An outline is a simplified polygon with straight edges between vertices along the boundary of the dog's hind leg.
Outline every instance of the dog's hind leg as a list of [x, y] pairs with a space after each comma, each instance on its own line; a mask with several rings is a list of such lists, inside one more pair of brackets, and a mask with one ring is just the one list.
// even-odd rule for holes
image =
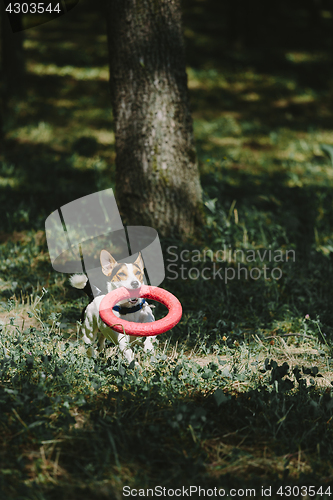
[[[105, 340], [106, 340], [103, 334], [100, 334], [99, 338], [98, 339], [98, 352], [101, 352], [105, 347]], [[88, 357], [91, 357], [95, 358], [96, 357], [96, 353], [94, 348], [92, 345], [87, 349], [87, 353]]]
[[87, 350], [87, 356], [90, 358], [96, 358], [96, 355], [95, 350], [91, 345]]
[[105, 347], [105, 340], [106, 340], [105, 336], [101, 333], [98, 340], [98, 346], [99, 344], [98, 351], [101, 352]]
[[86, 314], [85, 320], [84, 321], [82, 325], [82, 337], [85, 343], [86, 344], [90, 345], [88, 349], [87, 348], [87, 353], [88, 357], [95, 357], [95, 351], [92, 345], [95, 341], [97, 336], [98, 329], [98, 325], [97, 324], [94, 320], [92, 315]]

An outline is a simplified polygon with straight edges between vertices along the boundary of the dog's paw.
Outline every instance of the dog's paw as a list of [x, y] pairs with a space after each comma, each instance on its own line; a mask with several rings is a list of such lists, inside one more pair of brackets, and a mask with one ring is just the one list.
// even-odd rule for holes
[[148, 354], [153, 355], [155, 352], [154, 346], [150, 343], [148, 343], [144, 345], [144, 352]]

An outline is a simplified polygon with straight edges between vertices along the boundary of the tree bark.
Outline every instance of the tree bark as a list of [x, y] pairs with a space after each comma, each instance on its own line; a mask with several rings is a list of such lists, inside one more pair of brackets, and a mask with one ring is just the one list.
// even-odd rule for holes
[[161, 235], [176, 233], [184, 236], [192, 233], [201, 216], [201, 191], [188, 98], [181, 19], [180, 0], [103, 0], [107, 21], [110, 67], [110, 79], [111, 95], [115, 125], [116, 149], [116, 196], [126, 223], [141, 225], [148, 225], [157, 229]]

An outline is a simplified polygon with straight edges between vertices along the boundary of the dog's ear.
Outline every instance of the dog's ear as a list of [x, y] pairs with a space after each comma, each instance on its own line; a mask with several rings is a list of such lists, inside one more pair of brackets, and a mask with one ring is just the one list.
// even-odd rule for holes
[[108, 251], [104, 250], [102, 250], [100, 254], [100, 262], [102, 267], [102, 271], [106, 276], [110, 276], [114, 267], [117, 263], [117, 262]]
[[134, 263], [135, 264], [139, 266], [142, 271], [144, 270], [144, 264], [141, 253], [140, 251], [139, 254], [137, 258]]

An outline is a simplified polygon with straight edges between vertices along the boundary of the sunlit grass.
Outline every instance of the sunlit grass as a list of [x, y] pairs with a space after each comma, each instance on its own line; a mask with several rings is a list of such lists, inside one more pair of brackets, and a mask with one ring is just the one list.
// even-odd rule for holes
[[20, 142], [29, 142], [33, 144], [46, 143], [50, 143], [54, 141], [55, 136], [54, 129], [52, 125], [41, 120], [36, 126], [30, 125], [25, 127], [21, 127], [13, 130], [8, 133], [8, 138], [16, 139]]
[[108, 66], [94, 68], [90, 67], [84, 68], [85, 67], [65, 66], [61, 67], [54, 64], [43, 64], [30, 61], [27, 65], [27, 70], [32, 73], [41, 76], [52, 75], [64, 77], [70, 77], [76, 80], [97, 80], [108, 81], [109, 75], [109, 71]]
[[294, 51], [285, 53], [285, 58], [289, 61], [294, 64], [311, 63], [330, 63], [330, 58], [328, 52], [318, 51]]
[[7, 177], [8, 178], [0, 177], [0, 187], [7, 187], [14, 188], [19, 185], [19, 181], [17, 178], [11, 177], [13, 178]]

